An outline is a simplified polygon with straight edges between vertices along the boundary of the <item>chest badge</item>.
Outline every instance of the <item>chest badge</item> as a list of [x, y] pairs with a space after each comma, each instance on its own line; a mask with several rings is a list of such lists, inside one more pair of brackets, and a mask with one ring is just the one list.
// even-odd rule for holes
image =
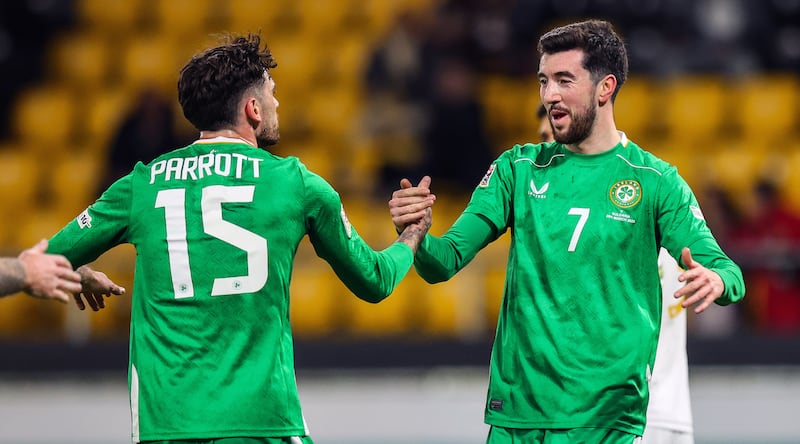
[[618, 207], [626, 209], [634, 207], [641, 201], [642, 193], [641, 186], [638, 181], [632, 180], [621, 180], [612, 185], [609, 191], [609, 196], [612, 202]]

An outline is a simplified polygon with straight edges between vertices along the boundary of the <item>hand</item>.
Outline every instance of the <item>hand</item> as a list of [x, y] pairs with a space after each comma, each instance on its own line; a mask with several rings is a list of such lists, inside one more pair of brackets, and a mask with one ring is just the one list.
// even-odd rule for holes
[[685, 308], [695, 305], [694, 313], [700, 313], [706, 309], [718, 298], [722, 295], [724, 288], [724, 284], [718, 274], [710, 270], [693, 260], [691, 253], [689, 248], [683, 248], [681, 257], [686, 269], [678, 278], [678, 281], [687, 283], [676, 292], [673, 296], [677, 299], [685, 297], [681, 305]]
[[401, 188], [393, 193], [392, 198], [389, 202], [390, 212], [392, 216], [392, 220], [398, 232], [402, 231], [408, 224], [420, 222], [427, 217], [430, 223], [432, 219], [432, 213], [430, 209], [435, 202], [436, 196], [430, 192], [431, 177], [424, 176], [416, 187], [413, 187], [411, 182], [407, 179], [402, 179], [400, 183]]
[[112, 295], [123, 295], [125, 292], [125, 288], [118, 285], [111, 280], [105, 273], [91, 269], [89, 266], [82, 266], [77, 270], [81, 277], [82, 289], [80, 293], [76, 292], [73, 296], [77, 306], [81, 310], [85, 310], [86, 306], [81, 297], [82, 295], [93, 311], [98, 311], [105, 307], [104, 296], [109, 297]]
[[81, 278], [79, 274], [73, 271], [71, 263], [63, 256], [59, 255], [46, 254], [48, 240], [42, 239], [33, 247], [22, 252], [18, 257], [24, 271], [24, 285], [23, 290], [34, 297], [57, 300], [65, 303], [69, 301], [70, 294], [81, 290], [80, 282]]

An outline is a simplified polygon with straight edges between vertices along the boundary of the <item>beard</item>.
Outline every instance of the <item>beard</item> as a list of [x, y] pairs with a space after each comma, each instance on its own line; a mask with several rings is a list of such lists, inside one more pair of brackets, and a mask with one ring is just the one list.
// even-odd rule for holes
[[554, 138], [558, 143], [565, 144], [576, 144], [585, 140], [591, 133], [595, 122], [597, 111], [597, 104], [593, 103], [584, 113], [570, 113], [572, 120], [570, 127], [565, 134], [560, 134], [554, 131]]
[[280, 140], [280, 136], [279, 129], [277, 125], [271, 127], [265, 127], [256, 133], [256, 139], [258, 147], [263, 148], [270, 147], [276, 145]]

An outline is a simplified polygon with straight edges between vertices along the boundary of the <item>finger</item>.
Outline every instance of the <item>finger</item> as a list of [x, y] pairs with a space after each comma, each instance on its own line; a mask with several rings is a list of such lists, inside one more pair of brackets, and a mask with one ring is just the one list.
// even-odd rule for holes
[[110, 293], [116, 295], [121, 295], [125, 294], [125, 288], [121, 286], [114, 284], [113, 283], [110, 289]]
[[418, 185], [419, 189], [420, 188], [430, 189], [431, 179], [431, 177], [426, 175], [420, 181]]
[[71, 293], [71, 294], [80, 293], [82, 289], [82, 286], [80, 282], [64, 281], [62, 280], [61, 284], [58, 286], [62, 289]]
[[68, 268], [71, 271], [73, 271], [72, 266], [68, 259], [66, 257], [59, 255], [53, 255], [54, 260], [57, 266]]
[[696, 266], [696, 262], [693, 260], [690, 249], [688, 247], [684, 247], [682, 250], [681, 254], [681, 258], [686, 268], [692, 268]]
[[413, 186], [411, 182], [411, 181], [406, 178], [402, 178], [404, 179], [401, 179], [400, 184], [401, 189], [405, 189], [410, 188]]
[[68, 303], [69, 299], [71, 293], [68, 293], [60, 289], [56, 289], [53, 294], [53, 299], [63, 303]]
[[80, 293], [75, 293], [77, 294], [73, 294], [73, 298], [76, 302], [76, 306], [81, 310], [85, 310], [86, 307], [83, 301]]

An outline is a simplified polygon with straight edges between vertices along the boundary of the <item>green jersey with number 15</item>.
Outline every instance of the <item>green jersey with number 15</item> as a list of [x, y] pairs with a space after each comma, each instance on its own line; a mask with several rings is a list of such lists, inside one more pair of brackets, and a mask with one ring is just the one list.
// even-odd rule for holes
[[347, 287], [360, 297], [375, 303], [390, 294], [412, 265], [413, 253], [407, 245], [397, 242], [379, 253], [369, 247], [347, 221], [339, 196], [327, 182], [309, 171], [294, 157], [281, 158], [236, 139], [218, 138], [198, 141], [188, 147], [167, 153], [146, 165], [139, 163], [130, 174], [117, 181], [92, 205], [51, 239], [49, 251], [65, 255], [75, 267], [90, 262], [118, 243], [133, 243], [137, 254], [131, 317], [129, 381], [134, 441], [236, 437], [306, 436], [307, 431], [301, 412], [294, 373], [293, 346], [289, 316], [289, 289], [294, 257], [301, 239], [307, 234], [317, 254], [328, 262]]

